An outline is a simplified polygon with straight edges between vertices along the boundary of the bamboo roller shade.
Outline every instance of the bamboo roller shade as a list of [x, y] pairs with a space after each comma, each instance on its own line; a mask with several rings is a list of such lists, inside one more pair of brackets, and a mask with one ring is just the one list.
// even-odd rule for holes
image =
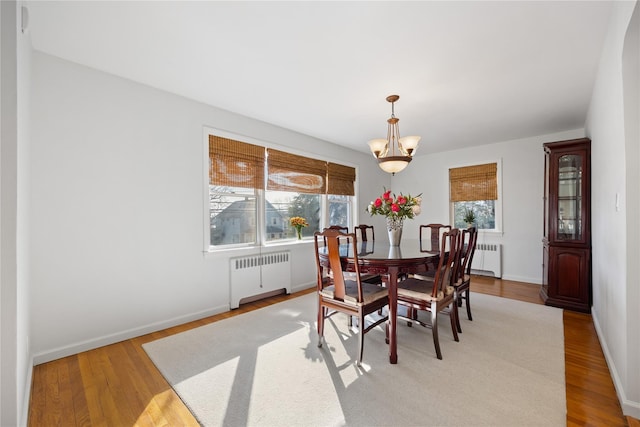
[[303, 193], [321, 194], [325, 193], [326, 187], [325, 179], [326, 177], [326, 162], [273, 149], [267, 149], [268, 155], [268, 176], [267, 189], [278, 191], [293, 191]]
[[209, 139], [209, 152], [210, 166], [209, 170], [210, 184], [214, 185], [229, 186], [248, 188], [264, 188], [264, 171], [265, 149], [259, 146], [216, 136], [210, 134]]
[[354, 182], [356, 177], [355, 168], [333, 163], [327, 163], [327, 170], [328, 181], [327, 186], [327, 193], [337, 195], [347, 195], [351, 196], [355, 195]]
[[[265, 149], [268, 154], [267, 167], [268, 174], [267, 189], [278, 191], [291, 191], [303, 193], [321, 194], [354, 195], [355, 168], [301, 156], [273, 149]], [[250, 144], [213, 135], [209, 135], [210, 184], [215, 185], [263, 189], [264, 183], [265, 147]]]
[[497, 200], [497, 163], [491, 163], [479, 165], [449, 169], [450, 189], [450, 202], [485, 200]]

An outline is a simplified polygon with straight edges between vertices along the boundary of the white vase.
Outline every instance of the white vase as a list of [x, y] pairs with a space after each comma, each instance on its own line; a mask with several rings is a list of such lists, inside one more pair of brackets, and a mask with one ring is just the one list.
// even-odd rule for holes
[[390, 245], [393, 246], [400, 246], [401, 239], [402, 235], [403, 223], [403, 219], [399, 218], [387, 217], [386, 222], [387, 220], [387, 227]]

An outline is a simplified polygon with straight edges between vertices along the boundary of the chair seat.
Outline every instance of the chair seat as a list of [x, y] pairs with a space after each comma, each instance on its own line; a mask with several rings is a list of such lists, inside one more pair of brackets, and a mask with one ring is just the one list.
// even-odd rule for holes
[[[388, 296], [388, 289], [377, 285], [366, 283], [362, 283], [363, 300], [362, 303], [358, 303], [358, 286], [356, 281], [346, 280], [345, 283], [345, 295], [344, 302], [352, 304], [355, 306], [360, 305], [367, 305], [375, 301], [389, 297]], [[321, 294], [326, 297], [333, 299], [335, 290], [334, 284], [322, 289]]]
[[367, 283], [379, 285], [384, 283], [384, 280], [382, 276], [378, 274], [362, 274], [361, 277], [361, 281]]
[[428, 280], [419, 279], [414, 277], [415, 278], [409, 278], [399, 283], [397, 292], [399, 296], [406, 296], [406, 297], [419, 299], [427, 301], [439, 301], [443, 299], [447, 296], [453, 295], [454, 291], [454, 287], [450, 286], [446, 286], [445, 291], [439, 291], [437, 297], [433, 297], [431, 294], [433, 287], [433, 280], [426, 279]]
[[453, 286], [457, 291], [468, 289], [470, 284], [470, 276], [463, 276], [463, 277], [453, 284]]
[[[362, 282], [366, 282], [372, 284], [381, 284], [383, 281], [382, 277], [378, 274], [374, 274], [364, 273], [360, 276]], [[354, 272], [344, 272], [343, 274], [345, 275], [345, 279], [350, 280], [356, 280], [355, 274], [357, 274]]]
[[435, 271], [432, 270], [430, 271], [417, 274], [413, 274], [410, 276], [417, 279], [424, 280], [433, 281], [435, 278]]

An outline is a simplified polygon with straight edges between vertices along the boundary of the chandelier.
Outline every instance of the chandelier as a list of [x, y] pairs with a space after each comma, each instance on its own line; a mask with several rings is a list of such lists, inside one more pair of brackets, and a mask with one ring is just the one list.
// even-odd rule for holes
[[391, 116], [387, 121], [388, 125], [387, 138], [382, 140], [382, 138], [370, 140], [368, 144], [372, 153], [378, 160], [378, 164], [381, 169], [393, 175], [398, 172], [403, 171], [412, 159], [420, 139], [420, 136], [408, 136], [400, 138], [399, 127], [398, 123], [399, 119], [394, 116], [394, 103], [399, 99], [399, 95], [390, 95], [385, 99], [392, 104], [392, 111]]

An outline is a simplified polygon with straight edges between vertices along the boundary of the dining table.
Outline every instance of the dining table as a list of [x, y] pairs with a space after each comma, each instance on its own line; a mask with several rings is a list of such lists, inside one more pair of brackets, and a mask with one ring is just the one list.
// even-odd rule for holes
[[[356, 258], [361, 273], [368, 273], [379, 274], [386, 277], [385, 281], [389, 294], [389, 360], [391, 364], [396, 364], [398, 359], [397, 348], [397, 335], [396, 331], [397, 319], [397, 294], [398, 282], [400, 275], [424, 272], [435, 269], [439, 258], [438, 250], [432, 250], [430, 242], [423, 242], [417, 239], [405, 239], [397, 246], [393, 246], [386, 240], [370, 241], [358, 241], [356, 247], [358, 252], [354, 257], [352, 245], [346, 244], [340, 245], [340, 257], [347, 271], [354, 271]], [[319, 248], [319, 256], [326, 255], [325, 248]]]

